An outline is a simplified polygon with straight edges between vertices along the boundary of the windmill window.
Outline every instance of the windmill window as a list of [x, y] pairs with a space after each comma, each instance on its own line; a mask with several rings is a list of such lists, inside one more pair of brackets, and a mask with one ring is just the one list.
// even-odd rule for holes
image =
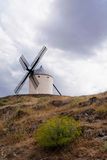
[[40, 76], [37, 77], [40, 78]]

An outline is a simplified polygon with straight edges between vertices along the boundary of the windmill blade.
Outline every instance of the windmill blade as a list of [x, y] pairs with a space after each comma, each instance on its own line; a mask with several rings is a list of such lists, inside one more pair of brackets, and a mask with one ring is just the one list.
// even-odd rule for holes
[[31, 81], [35, 89], [38, 87], [39, 83], [39, 82], [35, 76], [32, 74], [34, 73], [32, 73], [29, 78], [30, 78]]
[[18, 94], [24, 84], [24, 83], [29, 75], [30, 73], [31, 72], [27, 72], [23, 78], [17, 86], [14, 91], [16, 95], [17, 94]]
[[24, 56], [22, 55], [19, 59], [20, 64], [21, 64], [23, 69], [25, 70], [29, 70], [29, 66], [30, 66], [28, 62]]
[[56, 90], [61, 97], [61, 93], [60, 92], [54, 84], [53, 85], [53, 86]]
[[44, 45], [42, 48], [35, 59], [34, 60], [31, 65], [31, 70], [32, 70], [36, 67], [40, 60], [47, 50], [47, 49]]

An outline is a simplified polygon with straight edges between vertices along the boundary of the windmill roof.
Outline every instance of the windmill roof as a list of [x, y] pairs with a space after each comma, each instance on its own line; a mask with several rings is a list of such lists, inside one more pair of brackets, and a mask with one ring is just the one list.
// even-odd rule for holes
[[34, 70], [34, 74], [41, 75], [47, 75], [52, 76], [41, 66], [39, 66], [41, 67], [36, 70]]

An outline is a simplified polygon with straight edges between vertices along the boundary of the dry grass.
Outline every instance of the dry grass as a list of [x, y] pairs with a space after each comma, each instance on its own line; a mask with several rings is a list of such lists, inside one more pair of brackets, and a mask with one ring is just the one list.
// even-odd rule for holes
[[107, 141], [105, 141], [103, 145], [102, 150], [105, 152], [107, 152]]
[[2, 121], [0, 121], [0, 132], [1, 134], [4, 130], [4, 125]]
[[[96, 159], [107, 158], [107, 152], [102, 154], [101, 147], [104, 144], [102, 138], [97, 136], [100, 129], [103, 132], [104, 129], [106, 134], [106, 128], [107, 124], [106, 122], [107, 118], [106, 114], [104, 119], [100, 119], [100, 114], [107, 113], [107, 103], [102, 104], [98, 106], [95, 103], [89, 106], [80, 106], [79, 103], [87, 101], [94, 96], [98, 98], [102, 98], [107, 97], [107, 93], [102, 94], [89, 96], [74, 97], [58, 96], [36, 96], [32, 95], [28, 96], [19, 96], [0, 98], [0, 107], [2, 110], [2, 106], [13, 108], [11, 112], [5, 112], [0, 109], [0, 134], [0, 145], [5, 146], [0, 148], [0, 154], [3, 149], [6, 153], [6, 155], [10, 154], [9, 148], [11, 148], [11, 156], [14, 156], [10, 159], [17, 160], [21, 159], [24, 160], [42, 159], [51, 160], [56, 160], [60, 159], [67, 160], [78, 160], [78, 158], [90, 160], [91, 159]], [[39, 124], [56, 115], [66, 115], [75, 117], [79, 115], [88, 110], [89, 109], [95, 109], [95, 115], [89, 114], [91, 115], [84, 114], [84, 116], [80, 121], [81, 126], [83, 129], [83, 136], [76, 142], [71, 145], [71, 144], [65, 148], [60, 149], [55, 151], [45, 151], [39, 147], [33, 139], [33, 135]], [[52, 103], [53, 100], [58, 101], [67, 101], [70, 102], [64, 105], [54, 106]], [[93, 118], [93, 122], [87, 121], [87, 117], [89, 118]], [[16, 153], [18, 149], [21, 153]], [[17, 154], [16, 158], [13, 153]], [[97, 114], [99, 117], [95, 118]]]
[[97, 113], [107, 113], [107, 105], [103, 105], [98, 108], [96, 110]]

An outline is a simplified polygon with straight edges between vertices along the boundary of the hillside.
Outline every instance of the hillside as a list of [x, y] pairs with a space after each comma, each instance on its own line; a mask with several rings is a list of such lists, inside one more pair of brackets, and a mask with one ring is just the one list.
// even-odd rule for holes
[[[0, 160], [107, 160], [107, 146], [104, 148], [104, 144], [107, 140], [107, 92], [101, 94], [89, 96], [73, 97], [59, 96], [29, 95], [11, 96], [0, 98]], [[57, 115], [64, 115], [71, 116], [80, 121], [81, 128], [83, 133], [82, 136], [73, 143], [69, 145], [64, 148], [55, 150], [54, 151], [50, 150], [43, 150], [34, 140], [33, 135], [39, 124], [44, 122], [48, 119]]]

